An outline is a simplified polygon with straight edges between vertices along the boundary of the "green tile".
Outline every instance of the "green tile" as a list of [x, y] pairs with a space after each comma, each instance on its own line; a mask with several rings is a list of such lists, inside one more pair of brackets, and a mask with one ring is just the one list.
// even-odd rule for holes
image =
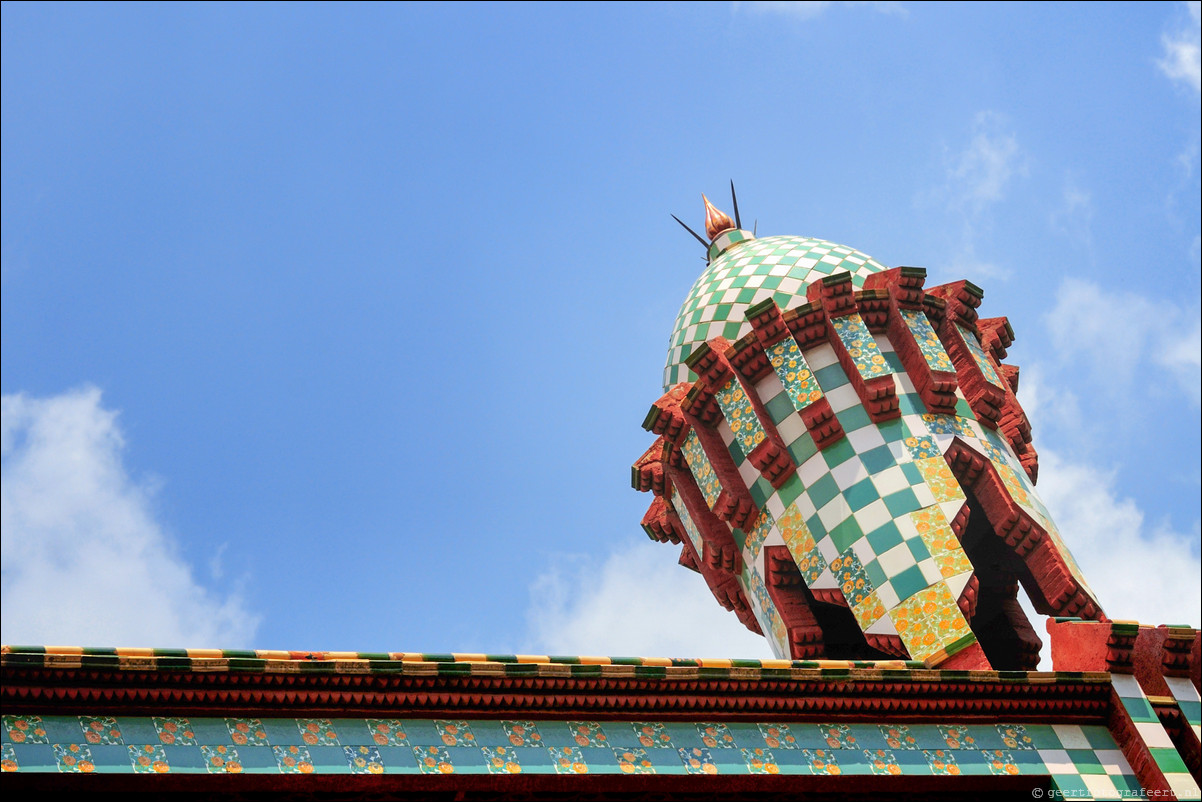
[[871, 478], [867, 477], [844, 491], [844, 496], [853, 512], [861, 509], [880, 498]]
[[885, 504], [891, 515], [896, 518], [909, 512], [912, 512], [922, 508], [922, 506], [911, 489], [907, 488], [884, 497]]
[[806, 520], [807, 526], [816, 541], [825, 538], [828, 534], [826, 529], [819, 516], [816, 513]]
[[923, 414], [927, 412], [926, 407], [922, 400], [920, 394], [902, 393], [898, 395], [899, 408], [902, 415], [912, 414]]
[[1104, 725], [1081, 725], [1082, 732], [1091, 748], [1096, 749], [1114, 749], [1118, 748], [1116, 743], [1110, 731]]
[[911, 486], [923, 483], [925, 480], [916, 464], [912, 462], [903, 462], [900, 466], [904, 475]]
[[872, 423], [871, 419], [865, 409], [860, 405], [856, 405], [836, 413], [836, 417], [842, 426], [845, 432], [851, 432], [859, 429]]
[[975, 421], [976, 417], [971, 407], [965, 399], [959, 398], [957, 401], [955, 408], [955, 416], [964, 418]]
[[1098, 759], [1094, 750], [1088, 749], [1071, 749], [1066, 751], [1074, 766], [1080, 774], [1106, 774], [1105, 770]]
[[760, 476], [749, 488], [751, 494], [756, 507], [761, 509], [775, 490], [767, 480]]
[[855, 455], [854, 449], [850, 444], [847, 438], [844, 437], [821, 452], [828, 467], [833, 468]]
[[887, 365], [896, 373], [900, 374], [905, 373], [905, 368], [901, 359], [896, 352], [883, 352], [882, 354]]
[[1063, 798], [1067, 799], [1071, 798], [1092, 799], [1092, 793], [1079, 775], [1070, 775], [1052, 774], [1051, 778], [1054, 789], [1060, 791]]
[[917, 566], [911, 566], [890, 579], [890, 583], [897, 594], [899, 599], [903, 601], [927, 587], [928, 583]]
[[814, 371], [814, 375], [824, 392], [829, 392], [834, 389], [849, 383], [849, 381], [840, 364], [836, 363]]
[[860, 455], [860, 459], [871, 474], [876, 474], [894, 465], [895, 461], [889, 447], [885, 445], [870, 450]]
[[884, 571], [880, 566], [878, 560], [872, 560], [864, 567], [865, 573], [874, 587], [880, 587], [886, 583], [888, 578]]
[[787, 451], [793, 459], [796, 465], [800, 466], [818, 451], [812, 437], [808, 432], [804, 432], [800, 437], [787, 446]]
[[1183, 761], [1180, 755], [1175, 748], [1165, 747], [1155, 748], [1149, 747], [1149, 751], [1163, 773], [1167, 774], [1174, 773], [1183, 773], [1188, 774], [1189, 770]]
[[863, 536], [863, 532], [855, 518], [849, 517], [833, 528], [830, 533], [830, 537], [834, 546], [841, 553], [847, 549]]
[[896, 524], [891, 520], [867, 535], [868, 541], [876, 554], [882, 554], [889, 549], [894, 547], [903, 541], [902, 535]]
[[745, 459], [736, 437], [730, 443], [726, 445], [726, 447], [733, 461], [738, 465]]
[[905, 439], [909, 434], [908, 428], [900, 418], [896, 418], [882, 423], [877, 424], [877, 428], [887, 443], [899, 441]]
[[1149, 702], [1144, 697], [1121, 697], [1122, 702], [1134, 722], [1139, 723], [1150, 723], [1154, 722], [1159, 723], [1159, 720]]
[[916, 561], [920, 562], [931, 557], [930, 553], [920, 538], [913, 538], [906, 541], [906, 545]]
[[794, 471], [786, 481], [777, 491], [783, 506], [787, 507], [795, 501], [800, 495], [804, 489], [800, 479]]
[[829, 474], [825, 474], [808, 488], [808, 494], [811, 501], [816, 509], [820, 509], [827, 503], [839, 494], [839, 489], [834, 479]]
[[795, 412], [793, 405], [789, 398], [787, 393], [783, 391], [767, 401], [765, 405], [771, 419], [775, 424], [779, 424], [789, 416]]

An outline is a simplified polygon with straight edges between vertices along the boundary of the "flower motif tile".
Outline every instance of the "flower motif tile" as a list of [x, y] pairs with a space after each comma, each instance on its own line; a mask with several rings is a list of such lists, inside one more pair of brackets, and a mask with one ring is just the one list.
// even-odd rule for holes
[[311, 774], [314, 770], [314, 765], [307, 746], [290, 745], [288, 746], [273, 746], [272, 750], [281, 773]]
[[773, 754], [769, 749], [758, 747], [740, 749], [741, 753], [750, 773], [755, 774], [779, 774], [780, 770]]
[[784, 646], [787, 635], [784, 623], [760, 576], [749, 566], [741, 576], [745, 583], [745, 590], [754, 596], [758, 606], [757, 617], [765, 634], [769, 633], [778, 645]]
[[755, 525], [747, 534], [744, 548], [748, 552], [751, 563], [757, 560], [765, 539], [772, 530], [776, 523], [766, 508], [759, 512]]
[[656, 773], [645, 749], [639, 748], [632, 748], [628, 749], [613, 749], [620, 772], [627, 774], [652, 774]]
[[266, 731], [260, 719], [238, 718], [225, 718], [226, 724], [232, 740], [237, 746], [270, 746]]
[[974, 334], [962, 326], [958, 325], [956, 327], [964, 340], [974, 361], [987, 381], [1000, 389], [1004, 386], [988, 356]]
[[332, 722], [328, 719], [296, 719], [296, 724], [303, 742], [308, 745], [336, 746], [340, 745], [337, 734], [333, 727]]
[[970, 749], [976, 746], [976, 740], [967, 726], [956, 726], [937, 726], [938, 731], [949, 749]]
[[830, 775], [841, 775], [841, 770], [837, 762], [833, 751], [828, 749], [803, 749], [802, 753], [812, 774]]
[[[933, 437], [926, 435], [911, 435], [904, 438], [902, 442], [914, 460], [941, 458], [942, 454]], [[950, 416], [930, 416], [942, 418]], [[922, 419], [927, 420], [925, 414]]]
[[830, 749], [845, 749], [858, 748], [857, 739], [847, 724], [819, 724], [818, 727]]
[[718, 767], [714, 761], [710, 749], [701, 747], [679, 748], [679, 752], [682, 763], [689, 774], [708, 774], [713, 775], [718, 773]]
[[155, 745], [131, 745], [127, 747], [129, 754], [131, 765], [135, 773], [168, 773], [170, 769], [164, 748], [161, 744]]
[[367, 719], [366, 722], [375, 744], [382, 746], [410, 746], [402, 720], [393, 719]]
[[476, 746], [475, 736], [472, 732], [468, 722], [461, 720], [435, 720], [434, 725], [444, 746]]
[[955, 368], [951, 360], [926, 316], [922, 310], [906, 309], [899, 309], [901, 316], [914, 338], [928, 366], [932, 370], [954, 372]]
[[931, 434], [940, 435], [958, 435], [968, 437], [975, 437], [975, 434], [967, 424], [965, 419], [952, 415], [924, 413], [921, 417]]
[[4, 715], [3, 720], [3, 725], [11, 743], [45, 744], [49, 743], [43, 720], [40, 716], [32, 715]]
[[937, 583], [913, 595], [890, 610], [889, 614], [900, 637], [913, 659], [923, 661], [969, 632], [968, 625], [944, 581]]
[[513, 774], [522, 773], [516, 749], [511, 746], [498, 746], [496, 747], [481, 747], [481, 748], [489, 774]]
[[244, 770], [237, 751], [235, 747], [223, 745], [212, 746], [202, 745], [200, 748], [207, 771], [212, 774], [233, 773], [240, 773]]
[[736, 745], [734, 737], [727, 726], [722, 723], [699, 723], [695, 725], [699, 736], [707, 748], [734, 748]]
[[851, 608], [853, 614], [862, 630], [866, 630], [886, 614], [886, 610], [875, 591], [864, 596]]
[[603, 747], [609, 745], [607, 736], [598, 722], [571, 721], [567, 723], [572, 737], [578, 747]]
[[531, 721], [501, 721], [502, 727], [510, 744], [515, 747], [543, 746], [543, 739], [535, 723]]
[[936, 502], [946, 502], [965, 499], [965, 497], [956, 479], [952, 473], [947, 463], [940, 455], [933, 458], [917, 459], [913, 461], [932, 492]]
[[1036, 748], [1033, 739], [1022, 725], [1010, 724], [1005, 725], [995, 725], [1000, 736], [1006, 747], [1010, 749], [1031, 750]]
[[703, 540], [697, 527], [688, 512], [685, 504], [679, 500], [671, 505], [684, 527], [686, 535], [698, 554], [702, 554], [704, 550]]
[[360, 745], [362, 746], [347, 746], [343, 747], [349, 769], [352, 774], [383, 774], [384, 766], [378, 747], [374, 746]]
[[874, 775], [899, 775], [903, 772], [893, 752], [885, 749], [864, 749], [864, 755]]
[[1007, 465], [996, 466], [999, 475], [1012, 498], [1018, 503], [1025, 506], [1031, 506], [1031, 502], [1024, 482], [1021, 481], [1015, 471]]
[[768, 348], [766, 353], [790, 400], [796, 410], [801, 410], [823, 397], [823, 393], [819, 385], [792, 336], [786, 336], [783, 340]]
[[776, 724], [760, 723], [758, 727], [766, 745], [771, 749], [800, 749], [796, 736], [790, 730], [789, 726], [785, 724]]
[[412, 747], [420, 771], [425, 774], [450, 774], [455, 772], [450, 755], [445, 747], [432, 745], [430, 746]]
[[123, 745], [123, 739], [115, 717], [106, 716], [77, 716], [82, 731], [84, 740], [88, 743], [93, 745], [110, 744]]
[[708, 506], [712, 509], [722, 491], [719, 480], [695, 432], [691, 428], [681, 448], [682, 454], [699, 488], [706, 500]]
[[937, 749], [935, 750], [923, 750], [923, 754], [927, 761], [932, 773], [938, 775], [961, 775], [961, 768], [957, 765], [954, 752], [949, 749]]
[[755, 411], [742, 386], [733, 376], [715, 394], [715, 398], [735, 436], [736, 441], [744, 454], [749, 455], [766, 437], [765, 431], [757, 417]]
[[897, 750], [910, 750], [918, 748], [917, 740], [906, 725], [878, 725], [884, 740], [890, 749]]
[[589, 768], [579, 747], [548, 747], [553, 766], [557, 774], [585, 774], [589, 772]]
[[635, 734], [641, 746], [645, 748], [671, 748], [673, 745], [670, 733], [662, 722], [634, 722], [632, 726]]
[[862, 378], [866, 380], [890, 374], [893, 372], [886, 362], [870, 331], [858, 313], [848, 315], [831, 319], [831, 324], [855, 365]]
[[197, 744], [194, 731], [188, 719], [179, 717], [153, 717], [152, 722], [161, 743], [165, 745], [186, 746], [193, 746]]
[[786, 545], [807, 585], [812, 583], [827, 567], [825, 559], [819, 550], [812, 534], [796, 504], [792, 503], [785, 510], [785, 514], [776, 522]]
[[1021, 772], [1012, 754], [1005, 750], [998, 749], [994, 750], [981, 750], [981, 754], [984, 759], [991, 773], [995, 775], [1017, 775]]
[[19, 770], [19, 765], [17, 760], [16, 751], [12, 743], [6, 742], [0, 745], [0, 771], [5, 772], [15, 772]]
[[848, 549], [830, 563], [831, 570], [848, 604], [854, 607], [865, 601], [875, 589], [858, 557], [852, 550]]
[[909, 516], [919, 534], [921, 540], [932, 556], [943, 578], [948, 578], [974, 569], [940, 507], [932, 506], [910, 513]]
[[90, 749], [87, 745], [75, 744], [52, 744], [52, 750], [60, 773], [94, 773], [95, 767]]

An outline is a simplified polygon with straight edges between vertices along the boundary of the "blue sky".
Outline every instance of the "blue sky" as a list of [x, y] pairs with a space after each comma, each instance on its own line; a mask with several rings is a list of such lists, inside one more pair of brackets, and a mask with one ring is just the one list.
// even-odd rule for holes
[[1112, 618], [1200, 625], [1199, 3], [1051, 4], [768, 3], [564, 5], [3, 5], [2, 35], [3, 642], [304, 649], [768, 656], [768, 648], [714, 603], [701, 581], [637, 528], [649, 499], [629, 489], [629, 465], [651, 442], [639, 425], [658, 389], [668, 336], [679, 305], [703, 265], [700, 248], [668, 215], [701, 227], [701, 191], [721, 202], [733, 177], [743, 213], [764, 234], [803, 234], [849, 244], [888, 265], [925, 265], [930, 285], [967, 277], [986, 289], [983, 315], [1008, 315], [1041, 465], [1040, 490]]

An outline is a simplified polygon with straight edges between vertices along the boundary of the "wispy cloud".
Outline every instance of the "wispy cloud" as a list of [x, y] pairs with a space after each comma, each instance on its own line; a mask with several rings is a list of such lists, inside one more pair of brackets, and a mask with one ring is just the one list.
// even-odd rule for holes
[[750, 2], [735, 2], [733, 5], [736, 11], [743, 9], [762, 14], [776, 14], [789, 16], [801, 20], [813, 19], [821, 15], [832, 7], [840, 6], [847, 7], [867, 7], [879, 13], [898, 16], [905, 16], [909, 13], [901, 2], [857, 2], [850, 0], [842, 2], [831, 2], [824, 0], [796, 0], [792, 2], [785, 0], [774, 1], [770, 0], [758, 1], [754, 0]]
[[131, 478], [122, 461], [124, 442], [116, 412], [103, 407], [99, 389], [87, 388], [48, 398], [6, 395], [0, 401], [2, 444], [2, 600], [0, 618], [4, 643], [128, 646], [239, 647], [248, 645], [257, 626], [257, 617], [249, 613], [236, 595], [223, 596], [201, 585], [153, 513], [150, 483]]
[[1066, 177], [1062, 190], [1060, 205], [1051, 213], [1050, 224], [1054, 230], [1066, 236], [1072, 241], [1088, 250], [1092, 250], [1092, 233], [1093, 205], [1091, 193], [1079, 187], [1072, 177]]
[[1202, 344], [1198, 309], [1185, 309], [1168, 300], [1153, 300], [1137, 294], [1106, 289], [1095, 283], [1078, 279], [1064, 279], [1057, 292], [1055, 306], [1047, 315], [1051, 343], [1061, 362], [1085, 360], [1094, 380], [1113, 394], [1121, 395], [1135, 391], [1133, 380], [1140, 366], [1149, 365], [1165, 370], [1176, 380], [1179, 389], [1196, 408], [1202, 404]]
[[720, 607], [701, 576], [676, 564], [679, 548], [647, 541], [631, 541], [617, 547], [605, 558], [559, 556], [558, 562], [533, 582], [528, 617], [531, 650], [539, 653], [653, 656], [772, 658], [767, 640], [746, 630], [733, 614]]
[[1179, 28], [1173, 32], [1164, 34], [1161, 39], [1163, 54], [1157, 63], [1161, 71], [1171, 80], [1193, 90], [1195, 94], [1202, 95], [1202, 2], [1196, 1], [1183, 3], [1188, 8], [1189, 18], [1183, 21]]

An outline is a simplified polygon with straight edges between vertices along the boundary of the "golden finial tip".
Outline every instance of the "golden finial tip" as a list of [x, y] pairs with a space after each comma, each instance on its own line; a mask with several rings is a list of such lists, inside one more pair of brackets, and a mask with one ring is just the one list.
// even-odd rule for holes
[[712, 205], [703, 192], [703, 199], [706, 211], [706, 232], [711, 241], [715, 239], [718, 235], [727, 230], [734, 229], [735, 225], [729, 216]]

